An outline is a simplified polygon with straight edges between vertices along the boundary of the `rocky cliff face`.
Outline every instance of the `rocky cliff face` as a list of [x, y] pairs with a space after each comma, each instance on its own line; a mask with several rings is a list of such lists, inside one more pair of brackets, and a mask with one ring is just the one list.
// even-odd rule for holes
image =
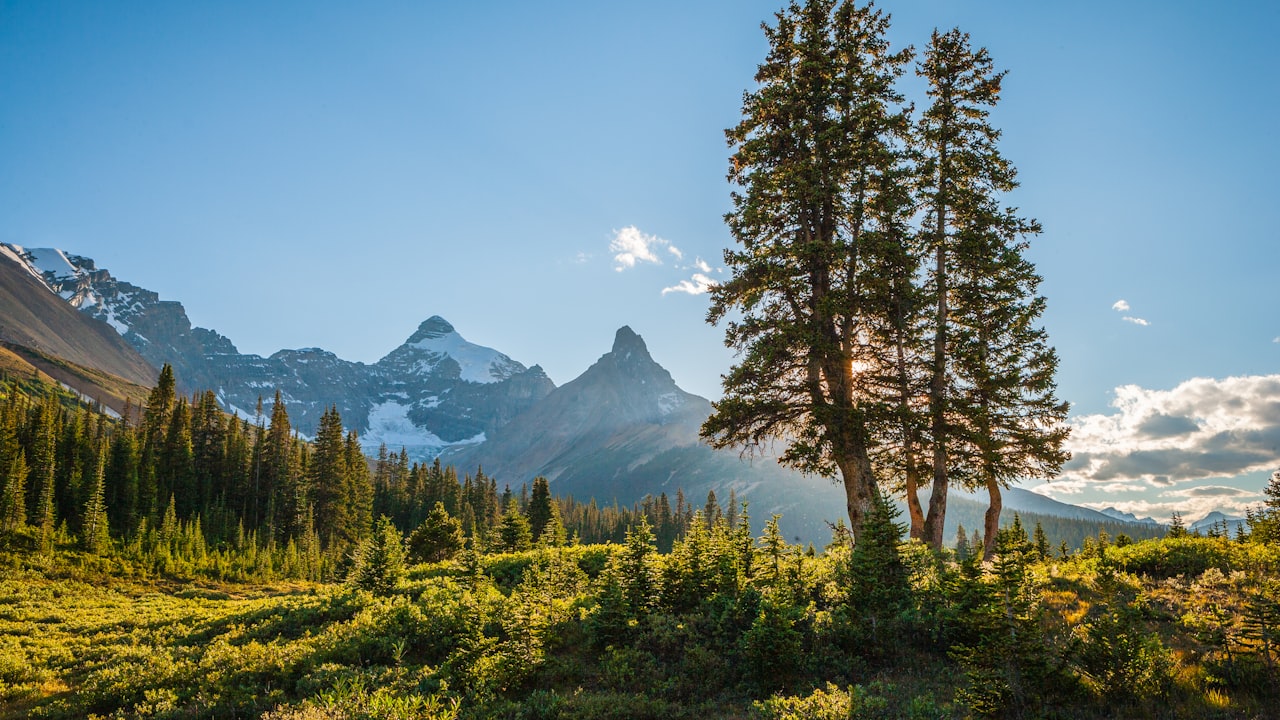
[[210, 329], [193, 327], [181, 303], [162, 299], [155, 293], [118, 279], [90, 259], [56, 250], [0, 244], [7, 256], [76, 309], [107, 324], [153, 366], [172, 365], [181, 387], [187, 391], [213, 389], [226, 409], [253, 418], [260, 398], [267, 413], [277, 390], [288, 409], [293, 426], [306, 435], [313, 434], [326, 407], [336, 405], [346, 425], [359, 430], [363, 444], [372, 451], [385, 442], [392, 451], [405, 447], [415, 459], [429, 459], [450, 445], [481, 442], [491, 432], [547, 395], [555, 387], [539, 366], [528, 368], [498, 351], [469, 343], [442, 317], [430, 317], [400, 346], [373, 365], [348, 361], [319, 348], [281, 350], [268, 357], [240, 353], [229, 339]]

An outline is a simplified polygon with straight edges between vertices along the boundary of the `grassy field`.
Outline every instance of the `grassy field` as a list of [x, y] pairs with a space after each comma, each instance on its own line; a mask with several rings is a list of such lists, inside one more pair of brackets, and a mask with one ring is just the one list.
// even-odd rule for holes
[[[608, 622], [611, 559], [623, 554], [622, 546], [588, 546], [489, 556], [412, 568], [394, 592], [381, 597], [343, 585], [298, 582], [238, 583], [130, 577], [119, 561], [62, 550], [54, 559], [29, 554], [0, 556], [0, 718], [433, 718], [943, 718], [975, 716], [973, 665], [928, 634], [940, 624], [920, 614], [893, 622], [912, 633], [883, 635], [821, 599], [836, 578], [829, 558], [790, 555], [795, 583], [780, 577], [735, 589], [733, 599], [719, 592], [682, 607], [667, 591], [636, 619]], [[1263, 652], [1248, 621], [1259, 598], [1275, 598], [1276, 549], [1202, 538], [1111, 547], [1103, 557], [1052, 561], [1032, 567], [1039, 629], [1034, 636], [1046, 652], [1043, 713], [1031, 717], [1272, 718], [1279, 700], [1272, 647]], [[950, 590], [944, 613], [964, 604], [963, 591]], [[678, 562], [674, 555], [650, 557], [655, 569]]]

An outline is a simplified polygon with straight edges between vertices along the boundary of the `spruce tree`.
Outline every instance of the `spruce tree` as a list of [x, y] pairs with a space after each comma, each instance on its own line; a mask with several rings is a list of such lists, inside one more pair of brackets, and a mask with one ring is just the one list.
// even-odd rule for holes
[[408, 537], [408, 554], [410, 559], [419, 562], [433, 563], [450, 559], [464, 547], [464, 537], [461, 523], [449, 515], [442, 502], [437, 501], [425, 520]]
[[347, 493], [346, 502], [348, 506], [347, 540], [353, 544], [368, 536], [371, 530], [373, 519], [373, 503], [374, 491], [368, 461], [364, 454], [355, 431], [350, 431], [347, 436], [344, 449], [347, 474]]
[[147, 399], [140, 429], [141, 440], [138, 512], [154, 519], [165, 493], [160, 488], [156, 474], [176, 398], [174, 373], [170, 364], [164, 364], [156, 384]]
[[326, 547], [336, 543], [345, 544], [348, 535], [347, 498], [347, 456], [341, 419], [335, 405], [331, 406], [322, 414], [315, 438], [309, 471], [307, 500], [313, 505], [316, 526]]
[[36, 414], [29, 482], [35, 498], [35, 509], [29, 516], [38, 533], [38, 546], [41, 552], [48, 553], [53, 550], [53, 538], [57, 520], [55, 506], [55, 473], [56, 441], [55, 418], [58, 410], [51, 395], [40, 407]]
[[88, 498], [82, 515], [81, 543], [85, 551], [91, 554], [101, 554], [110, 547], [109, 524], [105, 499], [105, 451], [101, 459], [96, 463]]
[[535, 542], [541, 541], [544, 531], [552, 520], [553, 512], [553, 501], [550, 493], [548, 480], [544, 477], [539, 476], [534, 479], [527, 515], [532, 536]]
[[764, 32], [771, 49], [756, 73], [757, 88], [745, 94], [741, 123], [725, 132], [734, 151], [729, 178], [739, 189], [732, 193], [733, 209], [725, 218], [740, 249], [725, 251], [725, 261], [733, 276], [713, 289], [708, 321], [714, 324], [741, 315], [726, 323], [726, 344], [738, 351], [740, 360], [723, 379], [725, 393], [701, 431], [712, 446], [758, 448], [773, 438], [785, 438], [790, 444], [780, 461], [804, 471], [842, 479], [852, 531], [857, 535], [874, 501], [876, 480], [871, 468], [872, 428], [881, 411], [873, 382], [855, 370], [871, 353], [864, 329], [866, 315], [880, 312], [882, 303], [865, 301], [862, 282], [878, 273], [866, 234], [876, 231], [875, 200], [885, 174], [895, 174], [903, 161], [903, 139], [910, 128], [895, 84], [911, 51], [891, 51], [886, 37], [888, 18], [874, 7], [830, 0], [792, 2]]
[[401, 534], [387, 516], [380, 516], [375, 523], [371, 536], [359, 546], [349, 580], [353, 585], [378, 595], [391, 595], [404, 577], [404, 546]]
[[940, 549], [951, 470], [958, 465], [968, 467], [970, 484], [987, 487], [992, 503], [986, 520], [987, 554], [992, 555], [1001, 502], [999, 489], [1015, 477], [1051, 475], [1067, 457], [1061, 448], [1067, 432], [1062, 424], [1067, 407], [1053, 396], [1057, 358], [1037, 323], [1045, 302], [1035, 294], [1040, 279], [1024, 256], [1025, 236], [1039, 233], [1039, 225], [1000, 205], [1000, 195], [1016, 188], [1016, 171], [996, 148], [1001, 133], [988, 123], [989, 108], [998, 103], [1004, 72], [996, 72], [985, 48], [973, 49], [967, 34], [955, 30], [933, 34], [917, 72], [927, 83], [930, 100], [917, 129], [923, 155], [919, 172], [926, 224], [925, 236], [933, 257], [928, 288], [934, 300], [933, 345], [929, 402], [933, 484], [923, 539]]
[[528, 519], [521, 513], [518, 499], [508, 493], [504, 512], [497, 533], [498, 541], [500, 549], [505, 552], [517, 552], [532, 549], [533, 541], [531, 529]]
[[22, 529], [26, 524], [26, 485], [29, 471], [26, 463], [24, 451], [19, 449], [7, 466], [2, 491], [0, 491], [0, 536], [8, 536]]

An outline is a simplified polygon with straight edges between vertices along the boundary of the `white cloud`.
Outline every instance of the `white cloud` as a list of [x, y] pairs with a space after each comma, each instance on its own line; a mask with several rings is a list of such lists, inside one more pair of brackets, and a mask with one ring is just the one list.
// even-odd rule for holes
[[1274, 343], [1280, 344], [1280, 336], [1278, 336], [1271, 341]]
[[1129, 316], [1123, 316], [1122, 320], [1141, 326], [1148, 326], [1151, 324], [1147, 320], [1142, 318]]
[[1121, 298], [1112, 305], [1112, 310], [1120, 312], [1126, 312], [1130, 310], [1130, 306], [1128, 302]]
[[592, 255], [588, 253], [582, 252], [578, 252], [574, 260], [575, 264], [585, 264], [591, 259]]
[[680, 258], [680, 251], [671, 246], [668, 241], [657, 236], [644, 233], [634, 226], [629, 226], [615, 232], [609, 247], [610, 252], [614, 253], [615, 270], [620, 272], [643, 262], [662, 264], [661, 260], [655, 252], [657, 248], [666, 248]]
[[1280, 463], [1280, 375], [1189, 379], [1171, 390], [1148, 390], [1132, 384], [1115, 389], [1114, 414], [1086, 415], [1071, 419], [1072, 432], [1067, 444], [1074, 457], [1063, 467], [1063, 479], [1044, 486], [1047, 492], [1073, 493], [1101, 482], [1143, 482], [1149, 486], [1165, 488], [1196, 481], [1275, 469]]
[[716, 282], [705, 274], [699, 273], [694, 273], [691, 279], [683, 280], [671, 287], [664, 288], [661, 292], [662, 296], [672, 292], [686, 293], [692, 295], [696, 295], [706, 293]]
[[[711, 266], [700, 257], [694, 261], [694, 266], [703, 273], [710, 273], [712, 270]], [[1277, 338], [1277, 342], [1280, 342], [1280, 338]]]
[[673, 245], [668, 245], [667, 248], [668, 252], [675, 256], [677, 260], [683, 259], [683, 252]]

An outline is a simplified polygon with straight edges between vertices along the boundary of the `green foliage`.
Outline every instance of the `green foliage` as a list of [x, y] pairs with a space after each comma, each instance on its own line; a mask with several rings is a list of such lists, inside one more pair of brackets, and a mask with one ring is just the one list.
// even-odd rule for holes
[[453, 558], [464, 546], [464, 539], [461, 523], [454, 518], [450, 517], [442, 502], [438, 502], [423, 522], [408, 537], [408, 556], [412, 561], [433, 563]]
[[376, 521], [370, 538], [363, 542], [356, 551], [354, 562], [348, 581], [354, 586], [371, 592], [377, 595], [388, 595], [395, 591], [405, 577], [405, 557], [404, 542], [400, 533], [386, 516], [382, 516]]
[[1120, 570], [1162, 578], [1181, 575], [1198, 576], [1212, 567], [1224, 572], [1239, 570], [1273, 573], [1280, 571], [1280, 547], [1251, 543], [1244, 544], [1231, 542], [1224, 538], [1198, 538], [1186, 536], [1176, 536], [1171, 533], [1169, 539], [1143, 541], [1122, 547], [1112, 546], [1106, 550], [1106, 560]]

